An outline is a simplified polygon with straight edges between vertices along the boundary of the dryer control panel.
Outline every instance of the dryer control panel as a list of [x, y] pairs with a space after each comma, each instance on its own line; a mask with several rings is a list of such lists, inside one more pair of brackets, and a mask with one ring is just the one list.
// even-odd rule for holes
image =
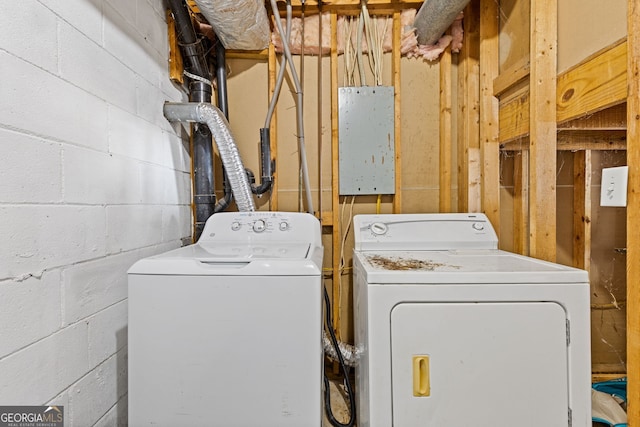
[[358, 215], [354, 216], [355, 250], [443, 250], [476, 249], [497, 249], [498, 240], [495, 232], [487, 217], [481, 213], [455, 214], [398, 214], [376, 215]]

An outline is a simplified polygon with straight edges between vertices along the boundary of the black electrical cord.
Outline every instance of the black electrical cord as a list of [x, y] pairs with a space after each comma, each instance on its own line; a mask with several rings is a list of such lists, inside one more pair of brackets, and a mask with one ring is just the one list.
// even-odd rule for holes
[[325, 317], [329, 334], [338, 358], [340, 367], [343, 374], [350, 408], [350, 417], [347, 424], [343, 424], [334, 417], [331, 407], [331, 401], [329, 381], [325, 372], [324, 377], [325, 409], [328, 419], [332, 426], [337, 427], [353, 427], [355, 422], [356, 412], [354, 395], [345, 362], [341, 352], [339, 348], [333, 325], [330, 302], [327, 290], [324, 287], [324, 297], [326, 309]]

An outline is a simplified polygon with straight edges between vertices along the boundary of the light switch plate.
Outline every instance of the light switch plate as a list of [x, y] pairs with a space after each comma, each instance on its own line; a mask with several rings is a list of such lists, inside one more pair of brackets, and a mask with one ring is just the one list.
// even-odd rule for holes
[[627, 193], [628, 171], [628, 166], [620, 166], [622, 167], [606, 168], [602, 170], [601, 194], [600, 205], [603, 206], [625, 207], [627, 204]]

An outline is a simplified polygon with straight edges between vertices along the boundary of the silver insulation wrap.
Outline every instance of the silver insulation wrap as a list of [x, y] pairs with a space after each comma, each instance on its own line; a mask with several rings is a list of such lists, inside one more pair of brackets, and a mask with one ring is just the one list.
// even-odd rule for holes
[[[346, 365], [351, 367], [356, 366], [361, 353], [356, 347], [345, 343], [338, 340], [338, 346], [343, 357], [344, 361]], [[338, 357], [335, 349], [327, 332], [325, 331], [323, 338], [323, 346], [325, 354], [328, 358], [334, 361], [338, 361]]]
[[230, 132], [227, 120], [217, 107], [208, 103], [165, 103], [163, 111], [165, 116], [169, 121], [205, 123], [211, 131], [227, 174], [238, 209], [240, 212], [255, 211], [255, 207], [249, 182], [235, 142]]
[[251, 50], [261, 50], [268, 47], [271, 35], [269, 22], [264, 2], [260, 0], [196, 0], [199, 9], [210, 24], [226, 49]]

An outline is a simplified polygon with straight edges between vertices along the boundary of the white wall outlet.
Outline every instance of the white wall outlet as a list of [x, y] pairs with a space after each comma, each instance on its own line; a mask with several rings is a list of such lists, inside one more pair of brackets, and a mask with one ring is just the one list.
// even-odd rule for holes
[[602, 170], [601, 194], [600, 205], [603, 206], [626, 207], [627, 203], [627, 193], [628, 171], [628, 166], [620, 166], [622, 167], [607, 168]]

